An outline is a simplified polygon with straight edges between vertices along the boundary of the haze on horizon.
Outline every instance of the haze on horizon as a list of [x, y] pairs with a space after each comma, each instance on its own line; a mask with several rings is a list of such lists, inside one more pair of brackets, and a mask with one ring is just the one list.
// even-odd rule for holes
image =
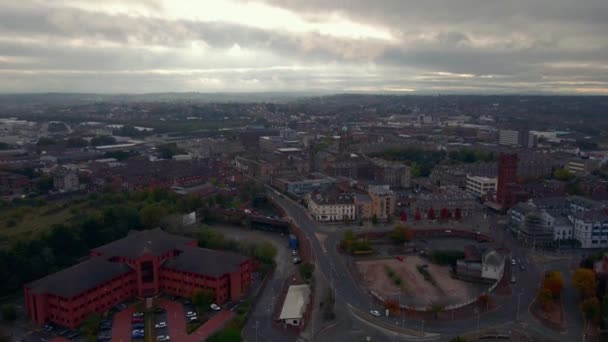
[[24, 0], [0, 2], [0, 93], [41, 92], [137, 93], [154, 92], [358, 92], [433, 93], [516, 93], [599, 94], [608, 95], [608, 0], [511, 0], [507, 1], [441, 0], [349, 0], [337, 1], [259, 0], [138, 0]]

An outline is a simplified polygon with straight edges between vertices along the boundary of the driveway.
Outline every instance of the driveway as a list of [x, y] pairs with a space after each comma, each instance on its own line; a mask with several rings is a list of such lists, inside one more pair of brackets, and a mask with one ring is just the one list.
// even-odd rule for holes
[[188, 335], [186, 331], [186, 319], [184, 309], [182, 303], [166, 300], [160, 300], [158, 304], [166, 310], [166, 316], [168, 328], [168, 333], [172, 341], [187, 342], [196, 342], [203, 341], [210, 336], [222, 328], [233, 319], [235, 314], [229, 311], [223, 310], [218, 313], [211, 318], [192, 334]]
[[131, 330], [132, 325], [131, 318], [132, 320], [132, 315], [135, 311], [133, 304], [124, 310], [119, 312], [115, 314], [112, 329], [112, 341], [117, 342], [126, 342], [131, 341], [132, 329]]

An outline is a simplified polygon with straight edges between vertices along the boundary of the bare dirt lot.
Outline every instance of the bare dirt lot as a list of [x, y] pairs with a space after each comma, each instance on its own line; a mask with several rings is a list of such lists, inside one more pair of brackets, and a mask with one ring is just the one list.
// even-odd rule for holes
[[[483, 291], [484, 286], [465, 282], [452, 278], [449, 273], [449, 267], [439, 266], [417, 256], [405, 256], [403, 262], [393, 258], [389, 259], [368, 260], [356, 262], [357, 270], [366, 286], [372, 291], [384, 297], [397, 299], [398, 294], [401, 293], [401, 303], [413, 306], [427, 306], [431, 304], [439, 304], [444, 306], [461, 303], [477, 296]], [[429, 265], [425, 268], [434, 280], [434, 284], [424, 279], [423, 275], [417, 269], [417, 265]], [[387, 267], [391, 269], [397, 277], [401, 278], [401, 286], [397, 286], [388, 274]]]

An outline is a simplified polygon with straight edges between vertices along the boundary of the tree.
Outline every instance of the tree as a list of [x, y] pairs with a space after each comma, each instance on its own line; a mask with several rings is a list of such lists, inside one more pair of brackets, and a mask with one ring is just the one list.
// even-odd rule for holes
[[488, 304], [489, 304], [490, 298], [487, 294], [481, 294], [478, 299], [480, 304], [485, 308], [487, 308]]
[[437, 217], [435, 217], [435, 213], [434, 208], [431, 207], [428, 211], [427, 214], [427, 219], [432, 220], [433, 220]]
[[389, 236], [393, 241], [394, 243], [398, 244], [402, 244], [402, 243], [411, 241], [413, 239], [414, 235], [413, 231], [409, 228], [400, 224], [398, 224], [394, 226], [393, 230], [389, 235]]
[[573, 287], [578, 291], [579, 295], [583, 298], [587, 298], [595, 296], [596, 292], [596, 279], [595, 274], [592, 270], [584, 268], [579, 268], [573, 273], [572, 279]]
[[308, 263], [304, 263], [299, 266], [299, 272], [302, 277], [303, 278], [308, 282], [312, 278], [314, 270], [314, 265], [310, 263], [306, 262]]
[[57, 141], [51, 138], [45, 137], [40, 137], [37, 143], [38, 148], [39, 147], [44, 147], [53, 145], [57, 144]]
[[456, 220], [460, 220], [462, 217], [462, 213], [460, 208], [456, 208], [454, 213], [454, 217]]
[[165, 144], [159, 145], [157, 146], [157, 150], [161, 158], [166, 159], [170, 159], [175, 155], [181, 154], [185, 152], [179, 148], [176, 143], [167, 143], [169, 144]]
[[116, 144], [116, 139], [111, 136], [104, 135], [100, 136], [97, 136], [91, 139], [90, 144], [93, 146], [98, 146], [111, 145]]
[[200, 288], [202, 289], [195, 290], [191, 298], [192, 302], [199, 312], [207, 310], [214, 301], [214, 291], [210, 289], [206, 288]]
[[553, 298], [558, 298], [560, 295], [564, 285], [564, 281], [563, 277], [561, 273], [556, 271], [552, 271], [547, 273], [543, 281], [543, 287], [551, 291]]
[[599, 321], [600, 315], [600, 302], [596, 296], [585, 299], [581, 304], [581, 309], [586, 319], [596, 323]]
[[452, 342], [466, 342], [468, 341], [465, 337], [457, 336], [453, 338], [449, 341]]
[[274, 260], [277, 254], [277, 250], [275, 246], [270, 243], [266, 242], [262, 242], [255, 245], [254, 250], [254, 257], [259, 260], [267, 264], [271, 264]]
[[444, 307], [441, 305], [436, 303], [432, 303], [427, 309], [427, 311], [433, 314], [436, 319], [441, 311], [443, 311]]
[[554, 178], [558, 180], [564, 181], [568, 181], [572, 180], [575, 176], [573, 173], [568, 170], [564, 168], [560, 169], [559, 169], [554, 172]]
[[389, 310], [390, 313], [394, 315], [398, 315], [400, 311], [400, 305], [396, 300], [392, 299], [389, 299], [385, 301], [384, 304], [385, 309]]
[[141, 221], [146, 228], [154, 228], [159, 226], [163, 218], [169, 214], [165, 206], [158, 204], [153, 204], [147, 205], [141, 209], [139, 213]]
[[38, 190], [42, 193], [46, 193], [52, 189], [53, 187], [53, 179], [50, 177], [48, 177], [44, 176], [46, 177], [42, 177], [36, 182], [36, 186]]
[[445, 220], [449, 219], [451, 215], [449, 210], [446, 208], [442, 208], [440, 214], [441, 219]]
[[376, 225], [378, 223], [378, 219], [375, 213], [372, 218], [372, 224]]
[[235, 328], [231, 327], [228, 327], [211, 336], [207, 341], [210, 342], [240, 342], [242, 341], [240, 329]]
[[2, 319], [6, 321], [15, 321], [17, 318], [17, 309], [15, 305], [13, 304], [3, 304], [1, 308], [2, 315]]
[[90, 314], [84, 321], [81, 326], [81, 330], [83, 334], [87, 336], [92, 337], [96, 336], [99, 331], [100, 326], [102, 318], [99, 314]]
[[71, 137], [66, 140], [66, 146], [72, 148], [79, 148], [88, 146], [88, 142], [84, 139], [79, 137]]
[[537, 296], [539, 303], [544, 311], [548, 311], [551, 307], [551, 305], [553, 300], [553, 296], [552, 291], [546, 288], [541, 288], [538, 293], [538, 296]]

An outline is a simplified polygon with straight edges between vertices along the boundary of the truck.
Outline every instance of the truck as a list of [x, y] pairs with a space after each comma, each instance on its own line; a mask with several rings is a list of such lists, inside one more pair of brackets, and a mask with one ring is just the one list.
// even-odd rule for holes
[[290, 234], [289, 237], [289, 245], [292, 250], [296, 250], [297, 252], [299, 246], [297, 237], [293, 234]]

